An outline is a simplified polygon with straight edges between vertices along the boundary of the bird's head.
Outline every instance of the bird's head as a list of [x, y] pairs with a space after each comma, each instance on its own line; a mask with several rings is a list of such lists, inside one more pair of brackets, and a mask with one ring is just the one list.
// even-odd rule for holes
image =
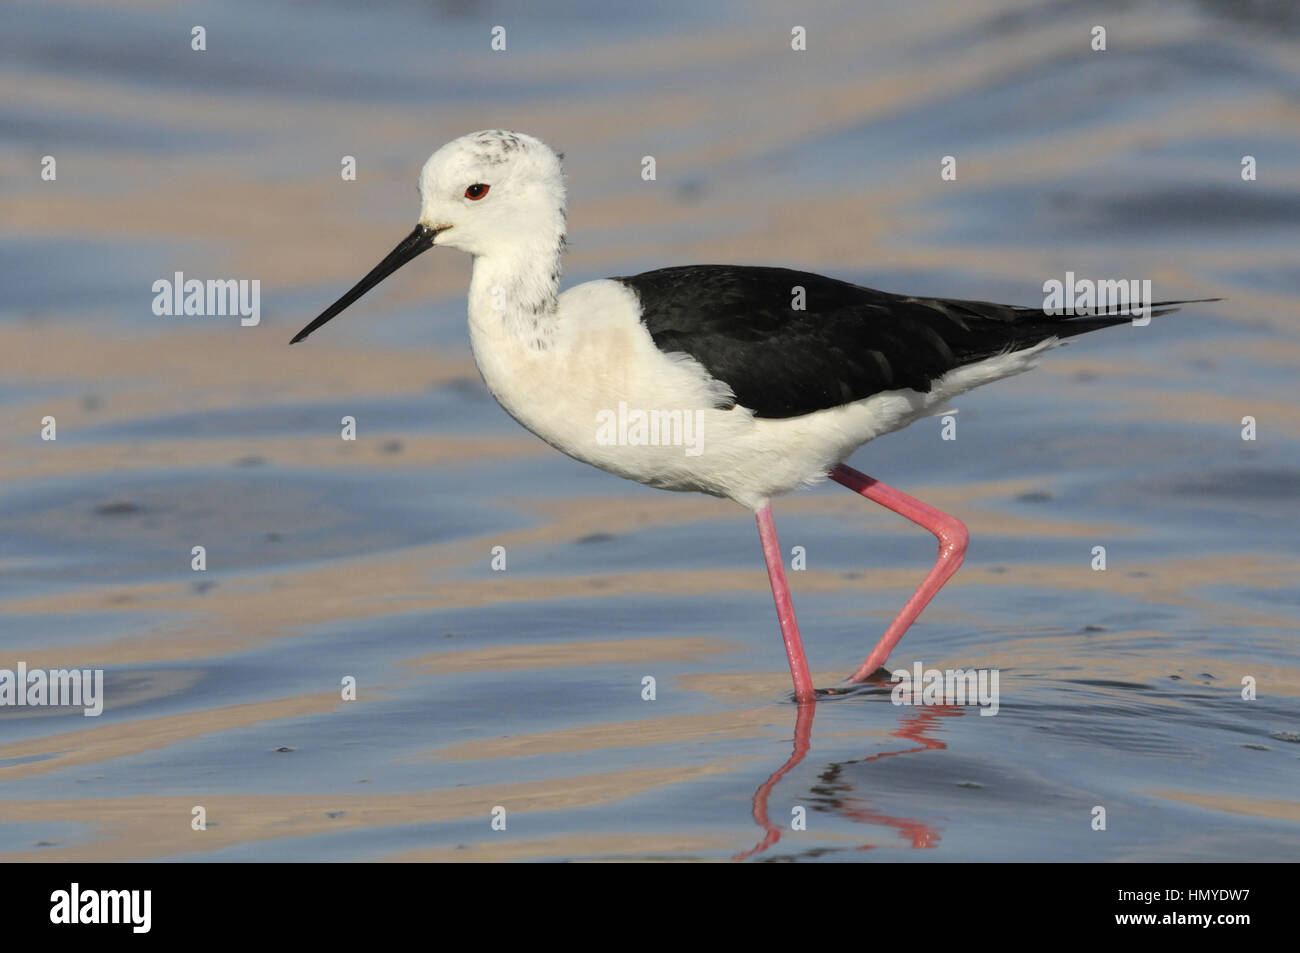
[[553, 248], [563, 239], [565, 224], [565, 191], [560, 156], [539, 139], [525, 134], [498, 130], [485, 130], [465, 135], [442, 146], [426, 162], [419, 177], [420, 211], [417, 227], [386, 258], [350, 290], [295, 336], [291, 343], [297, 343], [337, 315], [395, 270], [436, 244], [483, 256], [528, 252], [535, 247]]
[[525, 134], [496, 130], [478, 132], [453, 140], [433, 154], [422, 169], [419, 182], [421, 201], [420, 224], [438, 232], [437, 243], [478, 255], [490, 255], [519, 244], [552, 239], [556, 229], [563, 230], [565, 194], [560, 158], [544, 142]]

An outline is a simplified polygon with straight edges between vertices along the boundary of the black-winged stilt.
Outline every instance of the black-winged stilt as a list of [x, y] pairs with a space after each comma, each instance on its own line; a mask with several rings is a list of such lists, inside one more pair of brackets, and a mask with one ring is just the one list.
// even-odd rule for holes
[[[475, 256], [468, 300], [470, 341], [482, 377], [501, 406], [520, 423], [563, 453], [620, 476], [665, 489], [698, 491], [733, 500], [754, 510], [797, 698], [808, 702], [815, 695], [790, 597], [770, 507], [772, 498], [828, 477], [931, 531], [940, 541], [935, 565], [849, 681], [868, 680], [964, 558], [968, 536], [963, 523], [844, 464], [860, 445], [944, 408], [955, 397], [977, 386], [1028, 370], [1060, 339], [1131, 320], [1129, 311], [1057, 317], [1038, 309], [974, 301], [900, 296], [805, 272], [777, 268], [707, 265], [668, 268], [634, 276], [591, 281], [559, 293], [560, 259], [565, 244], [565, 191], [559, 158], [544, 142], [524, 134], [489, 129], [457, 138], [434, 153], [420, 172], [420, 223], [381, 263], [293, 338], [295, 344], [332, 319], [392, 272], [437, 243]], [[1155, 316], [1187, 301], [1149, 303]]]

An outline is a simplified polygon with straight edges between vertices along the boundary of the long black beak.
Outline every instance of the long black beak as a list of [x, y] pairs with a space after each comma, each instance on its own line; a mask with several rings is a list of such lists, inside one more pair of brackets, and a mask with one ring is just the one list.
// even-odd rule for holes
[[298, 333], [289, 343], [298, 343], [343, 311], [381, 281], [402, 266], [433, 246], [436, 236], [442, 229], [420, 224], [373, 269], [347, 292]]

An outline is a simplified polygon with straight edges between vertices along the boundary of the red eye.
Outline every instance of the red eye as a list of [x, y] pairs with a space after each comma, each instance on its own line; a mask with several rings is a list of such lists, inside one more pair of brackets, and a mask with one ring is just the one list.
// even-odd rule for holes
[[465, 190], [465, 197], [474, 200], [479, 200], [488, 194], [490, 185], [480, 183], [471, 185]]

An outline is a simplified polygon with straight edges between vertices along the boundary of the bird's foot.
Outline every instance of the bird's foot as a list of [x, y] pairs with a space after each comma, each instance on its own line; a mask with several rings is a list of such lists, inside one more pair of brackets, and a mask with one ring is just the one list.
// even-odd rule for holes
[[[892, 677], [890, 671], [882, 666], [866, 678], [856, 682], [847, 680], [839, 684], [826, 688], [819, 688], [815, 689], [817, 700], [848, 697], [867, 693], [876, 694], [879, 685], [890, 682]], [[792, 701], [797, 701], [793, 692], [789, 696]]]

